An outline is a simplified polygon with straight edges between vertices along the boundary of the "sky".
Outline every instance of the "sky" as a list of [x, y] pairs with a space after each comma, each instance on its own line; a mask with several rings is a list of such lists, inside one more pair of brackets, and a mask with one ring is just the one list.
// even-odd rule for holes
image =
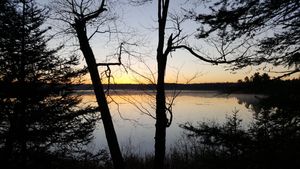
[[[120, 43], [124, 41], [135, 45], [125, 45], [126, 49], [131, 51], [132, 55], [122, 54], [122, 62], [124, 66], [111, 67], [113, 78], [111, 81], [117, 83], [148, 83], [155, 82], [156, 75], [156, 60], [157, 30], [156, 16], [157, 6], [156, 2], [148, 3], [141, 6], [131, 6], [124, 3], [127, 0], [121, 0], [114, 4], [111, 10], [115, 12], [119, 19], [113, 23], [110, 27], [126, 33], [106, 34], [97, 34], [90, 42], [94, 52], [97, 62], [117, 62], [117, 56], [113, 54], [118, 53]], [[249, 66], [240, 70], [232, 71], [228, 65], [214, 65], [201, 61], [185, 51], [181, 50], [176, 50], [168, 59], [166, 78], [166, 82], [171, 83], [200, 83], [223, 82], [235, 82], [239, 79], [244, 79], [244, 77], [253, 75], [256, 71], [265, 72], [272, 70], [278, 70], [266, 64], [257, 67]], [[200, 51], [210, 56], [218, 56], [216, 49], [202, 41], [196, 40], [192, 34], [188, 40], [188, 43], [200, 49]], [[77, 41], [73, 38], [66, 37], [62, 38], [58, 37], [51, 43], [52, 45], [64, 43], [69, 44], [64, 53], [69, 53], [79, 48], [76, 45]], [[192, 7], [184, 4], [182, 0], [172, 0], [169, 11], [172, 13], [184, 13], [183, 9], [188, 9]], [[183, 34], [191, 34], [196, 30], [198, 25], [191, 21], [182, 24]], [[42, 5], [48, 5], [50, 0], [35, 0]], [[89, 74], [85, 78], [85, 83], [90, 83]], [[81, 59], [80, 67], [85, 66], [85, 60]], [[99, 71], [103, 72], [107, 69], [99, 67]], [[167, 29], [166, 35], [170, 34], [171, 30]], [[63, 27], [63, 26], [55, 24], [51, 26]], [[197, 10], [205, 10], [200, 6]], [[77, 50], [77, 54], [81, 55], [81, 51]], [[106, 78], [103, 83], [107, 83]], [[270, 74], [272, 75], [276, 76], [276, 74]]]

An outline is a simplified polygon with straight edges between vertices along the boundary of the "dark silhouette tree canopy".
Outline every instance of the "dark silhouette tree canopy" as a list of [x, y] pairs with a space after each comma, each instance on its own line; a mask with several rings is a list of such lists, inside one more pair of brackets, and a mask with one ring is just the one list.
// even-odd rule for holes
[[[198, 30], [197, 38], [205, 38], [217, 35], [223, 40], [223, 45], [228, 45], [235, 42], [240, 44], [234, 47], [240, 50], [240, 55], [239, 62], [235, 62], [234, 65], [238, 68], [244, 67], [250, 65], [256, 65], [265, 62], [270, 63], [276, 66], [281, 65], [286, 67], [288, 71], [282, 71], [282, 77], [296, 73], [300, 71], [299, 67], [300, 55], [299, 51], [300, 27], [300, 4], [298, 0], [275, 1], [271, 0], [262, 0], [264, 1], [254, 0], [245, 1], [243, 0], [220, 0], [212, 2], [208, 1], [203, 1], [209, 8], [208, 12], [198, 14], [195, 12], [190, 12], [189, 16], [201, 24]], [[250, 53], [249, 48], [253, 48]]]
[[64, 152], [73, 150], [79, 145], [83, 146], [89, 143], [92, 138], [91, 134], [95, 127], [95, 122], [97, 118], [94, 107], [77, 107], [81, 100], [76, 95], [72, 95], [72, 87], [74, 82], [78, 82], [84, 71], [73, 68], [79, 64], [77, 56], [63, 57], [58, 56], [57, 53], [61, 47], [53, 49], [48, 49], [47, 44], [51, 39], [45, 35], [49, 28], [44, 28], [43, 25], [47, 16], [47, 11], [38, 7], [33, 0], [17, 1], [5, 0], [0, 2], [0, 79], [0, 149], [1, 159], [8, 163], [7, 165], [17, 167], [27, 167], [41, 162], [30, 156], [34, 153]]

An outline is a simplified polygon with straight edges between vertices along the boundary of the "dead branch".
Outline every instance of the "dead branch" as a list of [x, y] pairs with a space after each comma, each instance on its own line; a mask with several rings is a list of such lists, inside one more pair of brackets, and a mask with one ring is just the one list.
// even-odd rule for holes
[[112, 63], [98, 63], [95, 65], [100, 66], [107, 66], [108, 68], [109, 69], [110, 69], [109, 66], [118, 65], [118, 66], [122, 65], [121, 58], [123, 46], [124, 43], [122, 42], [120, 45], [120, 47], [118, 57], [118, 62]]

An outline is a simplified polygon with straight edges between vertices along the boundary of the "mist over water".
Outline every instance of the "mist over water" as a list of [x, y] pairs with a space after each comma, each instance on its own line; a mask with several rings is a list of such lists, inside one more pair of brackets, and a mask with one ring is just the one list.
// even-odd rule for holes
[[[179, 96], [175, 99], [173, 107], [173, 121], [171, 125], [167, 130], [167, 135], [166, 139], [167, 145], [167, 150], [174, 145], [183, 133], [183, 129], [179, 128], [179, 124], [183, 124], [187, 122], [195, 124], [199, 121], [212, 121], [221, 123], [225, 121], [226, 117], [234, 111], [239, 111], [238, 115], [243, 121], [243, 126], [246, 127], [252, 122], [253, 111], [249, 105], [258, 102], [262, 95], [250, 94], [230, 94], [230, 95], [218, 93], [217, 91], [182, 91]], [[153, 153], [154, 149], [154, 143], [155, 121], [150, 115], [155, 115], [155, 93], [148, 91], [138, 91], [132, 90], [123, 91], [113, 91], [108, 98], [110, 109], [120, 145], [125, 151], [129, 150], [141, 155]], [[96, 130], [93, 133], [94, 139], [88, 148], [91, 150], [96, 150], [107, 147], [104, 131], [101, 120], [97, 124]], [[92, 91], [79, 91], [78, 94], [81, 95], [83, 104], [87, 104], [96, 105], [95, 97]], [[167, 91], [168, 100], [172, 99], [173, 91]]]

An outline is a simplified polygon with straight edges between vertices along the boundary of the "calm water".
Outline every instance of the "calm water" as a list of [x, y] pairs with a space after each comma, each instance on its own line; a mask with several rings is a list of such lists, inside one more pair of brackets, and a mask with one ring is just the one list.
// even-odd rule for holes
[[[243, 119], [243, 125], [246, 127], [252, 120], [252, 115], [253, 111], [249, 108], [248, 104], [258, 102], [257, 97], [263, 97], [251, 94], [232, 94], [230, 95], [220, 94], [215, 91], [184, 91], [174, 100], [173, 113], [173, 121], [171, 126], [167, 130], [167, 149], [171, 147], [180, 137], [184, 131], [177, 125], [189, 122], [195, 124], [199, 121], [211, 121], [224, 122], [226, 116], [229, 115], [232, 111], [239, 110], [239, 117]], [[115, 92], [111, 92], [108, 99], [115, 127], [121, 147], [125, 150], [129, 149], [142, 155], [146, 153], [152, 153], [154, 145], [155, 120], [150, 116], [155, 114], [155, 95], [153, 92], [137, 91], [117, 91]], [[100, 121], [97, 125], [97, 129], [93, 133], [95, 138], [89, 148], [93, 150], [107, 147], [106, 141], [102, 124]], [[82, 96], [84, 104], [89, 104], [96, 105], [95, 98], [92, 91], [79, 91], [79, 94]], [[170, 101], [174, 93], [172, 92], [167, 92], [167, 96]]]

